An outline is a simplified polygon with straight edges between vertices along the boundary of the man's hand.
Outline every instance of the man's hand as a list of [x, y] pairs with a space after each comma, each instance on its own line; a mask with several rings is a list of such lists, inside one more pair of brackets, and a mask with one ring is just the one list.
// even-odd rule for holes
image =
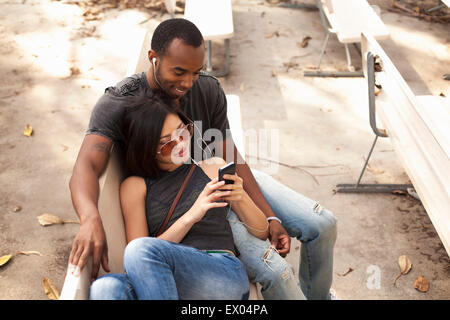
[[100, 263], [101, 262], [103, 268], [106, 272], [110, 272], [108, 261], [108, 251], [105, 233], [100, 218], [100, 217], [88, 220], [81, 224], [80, 230], [77, 234], [73, 243], [69, 259], [69, 264], [75, 266], [75, 270], [74, 274], [78, 274], [86, 264], [90, 256], [93, 255], [93, 263], [91, 277], [91, 282], [96, 279], [99, 271]]
[[269, 236], [271, 244], [277, 249], [280, 256], [284, 257], [289, 253], [290, 249], [290, 244], [291, 240], [289, 236], [284, 228], [279, 222], [275, 220], [271, 220], [269, 223], [269, 231], [270, 235]]

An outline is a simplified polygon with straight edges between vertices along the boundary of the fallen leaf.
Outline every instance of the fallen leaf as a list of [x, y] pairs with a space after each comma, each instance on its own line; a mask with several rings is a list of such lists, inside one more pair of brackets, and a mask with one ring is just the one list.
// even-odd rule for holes
[[304, 37], [301, 43], [297, 43], [297, 46], [303, 48], [307, 47], [310, 39], [313, 39], [309, 36], [305, 36], [307, 37]]
[[16, 206], [15, 206], [13, 210], [14, 212], [18, 212], [21, 211], [22, 207], [18, 205]]
[[44, 277], [42, 281], [42, 285], [44, 289], [45, 293], [49, 299], [54, 300], [59, 300], [60, 296], [59, 292], [58, 291], [51, 280], [48, 278]]
[[279, 36], [279, 32], [277, 31], [273, 31], [275, 32], [272, 32], [266, 35], [266, 38], [269, 39], [273, 37], [274, 36], [280, 37]]
[[392, 193], [395, 194], [402, 195], [406, 195], [407, 193], [403, 190], [393, 190]]
[[414, 284], [414, 288], [419, 291], [424, 293], [428, 291], [429, 287], [429, 283], [427, 279], [424, 277], [420, 276], [415, 280]]
[[5, 255], [0, 257], [0, 267], [4, 265], [11, 259], [12, 255], [10, 253], [9, 255]]
[[439, 96], [446, 97], [444, 93], [442, 91], [441, 93], [440, 91]]
[[45, 213], [41, 215], [37, 217], [37, 218], [39, 222], [42, 226], [47, 226], [55, 224], [74, 223], [79, 223], [78, 221], [70, 220], [64, 220], [52, 214], [48, 213]]
[[338, 275], [343, 277], [350, 273], [350, 272], [354, 271], [354, 269], [350, 267], [349, 267], [347, 271], [341, 274], [339, 273], [337, 273]]
[[376, 86], [374, 92], [375, 96], [377, 96], [381, 93], [381, 89], [380, 89], [377, 87]]
[[24, 135], [29, 137], [31, 136], [33, 131], [32, 127], [28, 124], [27, 124], [25, 129], [24, 131]]
[[379, 62], [375, 62], [374, 64], [374, 68], [375, 72], [379, 72], [383, 71], [383, 69], [380, 63]]
[[396, 285], [396, 281], [401, 277], [399, 276], [405, 275], [411, 270], [412, 266], [410, 259], [405, 255], [403, 255], [398, 258], [398, 263], [400, 270], [400, 274], [394, 279], [393, 284]]
[[412, 9], [417, 13], [420, 13], [420, 8], [417, 6]]
[[277, 74], [276, 70], [272, 69], [272, 77], [276, 77], [277, 75]]
[[75, 67], [72, 67], [70, 68], [71, 76], [75, 76], [81, 74], [81, 72], [79, 68]]
[[289, 71], [289, 69], [294, 68], [299, 66], [299, 64], [291, 61], [290, 62], [286, 62], [282, 64], [288, 69], [285, 71]]
[[406, 274], [411, 270], [412, 266], [410, 259], [405, 255], [403, 255], [399, 257], [398, 262], [399, 268], [400, 266], [401, 274], [404, 275]]
[[14, 255], [22, 254], [23, 255], [29, 255], [36, 254], [34, 255], [44, 256], [43, 254], [37, 251], [18, 251], [20, 252], [16, 252]]

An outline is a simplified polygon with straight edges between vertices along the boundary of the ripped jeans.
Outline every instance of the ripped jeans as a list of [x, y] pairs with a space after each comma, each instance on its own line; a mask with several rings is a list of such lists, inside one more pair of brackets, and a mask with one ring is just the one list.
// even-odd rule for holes
[[263, 195], [278, 218], [282, 220], [282, 225], [291, 237], [296, 237], [301, 243], [299, 271], [300, 291], [297, 285], [293, 286], [292, 274], [287, 262], [276, 253], [268, 251], [269, 243], [251, 236], [242, 224], [230, 222], [233, 232], [235, 243], [240, 253], [239, 259], [244, 263], [251, 282], [259, 282], [262, 287], [261, 293], [265, 299], [301, 299], [303, 295], [309, 300], [319, 300], [330, 299], [329, 291], [332, 283], [333, 263], [333, 252], [337, 234], [336, 219], [331, 212], [323, 208], [316, 202], [301, 195], [262, 172], [257, 170], [251, 170]]

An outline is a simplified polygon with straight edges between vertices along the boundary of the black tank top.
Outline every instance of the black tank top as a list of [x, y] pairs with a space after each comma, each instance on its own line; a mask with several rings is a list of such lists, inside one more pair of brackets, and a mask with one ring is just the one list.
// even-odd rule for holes
[[[147, 190], [146, 197], [146, 215], [149, 234], [154, 237], [162, 225], [175, 198], [181, 186], [189, 171], [191, 164], [184, 164], [173, 171], [163, 171], [157, 179], [145, 178]], [[227, 220], [228, 206], [227, 207], [215, 208], [208, 210], [202, 219], [193, 226], [180, 243], [202, 250], [228, 250], [236, 253], [231, 228]], [[182, 194], [176, 207], [166, 227], [166, 230], [185, 213], [190, 209], [207, 183], [212, 181], [201, 168], [197, 165], [188, 183]]]

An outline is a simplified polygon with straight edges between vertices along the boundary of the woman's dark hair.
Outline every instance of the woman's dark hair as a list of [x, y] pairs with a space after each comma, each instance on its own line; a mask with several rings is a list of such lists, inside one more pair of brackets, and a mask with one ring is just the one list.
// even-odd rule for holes
[[164, 55], [167, 49], [174, 39], [180, 39], [186, 44], [196, 48], [203, 44], [204, 40], [202, 35], [198, 28], [191, 22], [189, 20], [181, 18], [174, 18], [172, 19], [168, 19], [160, 23], [155, 30], [152, 37], [151, 44], [151, 48], [159, 55]]
[[157, 148], [159, 144], [161, 132], [166, 118], [168, 114], [177, 114], [184, 123], [190, 123], [189, 119], [173, 101], [166, 97], [147, 92], [146, 94], [136, 97], [131, 97], [127, 104], [123, 124], [123, 131], [125, 139], [125, 151], [126, 167], [128, 175], [156, 178], [160, 171], [157, 165], [156, 156]]

